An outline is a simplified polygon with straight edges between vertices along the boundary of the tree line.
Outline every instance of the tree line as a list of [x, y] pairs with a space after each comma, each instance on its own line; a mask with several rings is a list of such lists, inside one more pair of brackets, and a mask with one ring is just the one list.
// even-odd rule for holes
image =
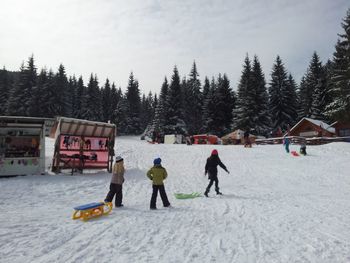
[[138, 81], [131, 71], [125, 92], [107, 79], [101, 84], [96, 75], [91, 74], [89, 82], [85, 84], [82, 77], [68, 76], [62, 63], [56, 72], [45, 69], [38, 70], [35, 65], [34, 56], [30, 57], [26, 63], [21, 66], [19, 72], [10, 72], [4, 67], [0, 72], [0, 115], [9, 115], [43, 117], [63, 116], [105, 122], [109, 121], [117, 125], [118, 134], [140, 134], [144, 131], [149, 134], [155, 131], [161, 134], [187, 134], [210, 133], [220, 136], [237, 128], [245, 130], [250, 129], [252, 133], [268, 136], [278, 129], [286, 130], [304, 117], [308, 117], [328, 121], [350, 121], [350, 8], [342, 22], [343, 33], [339, 37], [332, 59], [323, 64], [318, 54], [314, 51], [306, 72], [298, 85], [279, 55], [275, 60], [267, 83], [257, 54], [251, 59], [247, 53], [244, 60], [241, 76], [236, 91], [234, 91], [226, 74], [221, 74], [210, 78], [206, 77], [202, 85], [195, 61], [188, 75], [181, 77], [175, 65], [170, 81], [165, 77], [159, 94], [141, 94]]

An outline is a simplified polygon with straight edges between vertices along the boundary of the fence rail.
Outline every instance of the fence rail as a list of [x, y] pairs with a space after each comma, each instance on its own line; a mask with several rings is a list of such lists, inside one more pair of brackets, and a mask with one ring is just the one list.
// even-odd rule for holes
[[[290, 139], [292, 144], [301, 144], [314, 145], [318, 145], [325, 144], [333, 142], [350, 142], [350, 136], [346, 137], [313, 137], [309, 138], [298, 136], [288, 136], [286, 137]], [[255, 142], [257, 144], [263, 145], [266, 144], [282, 144], [283, 142], [284, 137], [274, 137], [276, 138], [256, 139]]]

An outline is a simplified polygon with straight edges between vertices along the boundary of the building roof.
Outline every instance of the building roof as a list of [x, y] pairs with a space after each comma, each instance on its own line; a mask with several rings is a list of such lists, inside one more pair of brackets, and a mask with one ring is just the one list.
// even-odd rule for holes
[[46, 122], [51, 122], [55, 119], [49, 118], [34, 117], [16, 116], [0, 116], [0, 123], [13, 123], [32, 124], [43, 124]]
[[290, 132], [291, 132], [297, 127], [298, 127], [301, 122], [305, 120], [312, 123], [313, 124], [320, 127], [325, 130], [331, 133], [335, 133], [335, 129], [330, 125], [329, 125], [323, 121], [309, 118], [304, 117], [296, 124], [291, 128]]
[[54, 127], [53, 134], [54, 132], [56, 137], [59, 134], [70, 135], [74, 136], [97, 137], [107, 137], [111, 139], [114, 139], [116, 131], [116, 127], [115, 124], [99, 122], [91, 121], [87, 120], [70, 118], [64, 117], [57, 117]]
[[237, 135], [238, 135], [243, 138], [244, 132], [243, 130], [238, 129], [236, 130], [235, 130], [227, 134], [220, 138], [225, 139], [226, 139], [235, 137], [236, 139]]

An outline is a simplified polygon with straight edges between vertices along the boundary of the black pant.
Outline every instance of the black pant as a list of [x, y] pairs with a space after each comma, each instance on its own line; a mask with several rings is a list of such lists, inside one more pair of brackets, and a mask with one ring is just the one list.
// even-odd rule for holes
[[217, 175], [215, 176], [210, 176], [210, 181], [206, 189], [206, 193], [209, 193], [210, 189], [214, 182], [215, 182], [215, 190], [218, 194], [219, 190], [218, 183], [219, 183]]
[[110, 185], [110, 189], [106, 197], [105, 201], [108, 202], [112, 202], [114, 195], [116, 196], [115, 201], [115, 206], [120, 206], [122, 203], [123, 194], [122, 193], [122, 185], [118, 184], [111, 183]]
[[156, 208], [156, 203], [158, 191], [159, 189], [160, 194], [163, 204], [164, 207], [166, 207], [170, 206], [170, 204], [168, 200], [164, 185], [153, 185], [153, 191], [150, 204], [150, 208]]

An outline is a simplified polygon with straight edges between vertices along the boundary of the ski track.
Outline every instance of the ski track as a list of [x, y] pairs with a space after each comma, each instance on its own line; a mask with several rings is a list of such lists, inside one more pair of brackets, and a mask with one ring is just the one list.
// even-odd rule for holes
[[[1, 198], [0, 203], [2, 212], [0, 230], [0, 262], [63, 262], [67, 263], [90, 262], [258, 262], [350, 262], [350, 196], [349, 192], [350, 180], [345, 171], [350, 169], [349, 163], [331, 157], [335, 155], [350, 157], [349, 145], [339, 148], [335, 144], [309, 147], [310, 156], [296, 158], [284, 153], [283, 147], [274, 146], [256, 146], [248, 150], [240, 146], [182, 145], [153, 145], [134, 137], [117, 139], [116, 154], [124, 157], [126, 170], [124, 189], [124, 208], [115, 208], [110, 215], [84, 222], [71, 220], [74, 206], [103, 200], [109, 188], [110, 174], [103, 172], [99, 174], [28, 176], [0, 180]], [[175, 192], [203, 192], [209, 182], [203, 171], [206, 159], [214, 148], [218, 148], [221, 159], [231, 173], [227, 174], [219, 167], [220, 189], [225, 195], [216, 197], [213, 185], [208, 198], [204, 197], [179, 201], [173, 197]], [[170, 201], [174, 208], [163, 208], [159, 196], [157, 202], [158, 211], [149, 211], [149, 203], [152, 191], [151, 182], [145, 175], [156, 157], [161, 157], [169, 175], [164, 184]], [[52, 143], [48, 141], [48, 152], [52, 151]]]

